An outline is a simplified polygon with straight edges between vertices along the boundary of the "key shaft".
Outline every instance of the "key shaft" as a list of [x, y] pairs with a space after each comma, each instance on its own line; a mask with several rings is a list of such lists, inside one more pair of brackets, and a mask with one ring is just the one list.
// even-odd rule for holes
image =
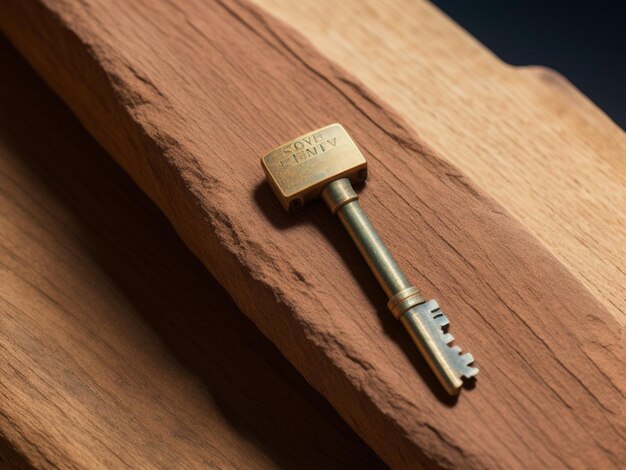
[[349, 180], [344, 178], [335, 181], [326, 186], [322, 192], [322, 197], [332, 212], [337, 215], [388, 297], [391, 298], [399, 292], [412, 286], [397, 264], [387, 247], [359, 204], [357, 195], [353, 189]]
[[[436, 317], [439, 309], [436, 302], [427, 303], [417, 288], [410, 284], [387, 247], [359, 204], [357, 194], [353, 189], [349, 179], [343, 178], [329, 183], [322, 191], [322, 197], [333, 214], [337, 215], [352, 239], [389, 299], [388, 306], [396, 318], [400, 320], [439, 380], [448, 393], [454, 395], [458, 393], [463, 382], [454, 367], [455, 354], [460, 362], [466, 362], [471, 356], [464, 361], [458, 355], [460, 349], [454, 350], [445, 346], [443, 350], [438, 340], [442, 333], [440, 324], [434, 323], [433, 308]], [[448, 357], [447, 350], [453, 353]]]

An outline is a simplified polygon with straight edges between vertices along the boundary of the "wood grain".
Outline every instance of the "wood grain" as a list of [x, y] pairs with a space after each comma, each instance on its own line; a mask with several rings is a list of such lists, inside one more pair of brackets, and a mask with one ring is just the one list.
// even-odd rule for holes
[[[512, 67], [505, 64], [431, 4], [420, 0], [376, 0], [320, 1], [254, 0], [282, 20], [297, 25], [300, 32], [328, 57], [348, 69], [366, 86], [398, 112], [410, 127], [440, 155], [455, 165], [508, 210], [545, 244], [623, 325], [626, 319], [626, 134], [561, 75], [544, 67]], [[321, 21], [300, 21], [306, 17], [325, 19]]]
[[3, 85], [0, 89], [0, 346], [0, 467], [5, 468], [48, 467], [71, 468], [170, 468], [174, 467], [249, 468], [312, 468], [383, 467], [381, 462], [236, 307], [230, 298], [182, 244], [164, 217], [85, 131], [64, 106], [4, 41], [0, 41], [0, 61], [3, 65]]
[[[320, 54], [295, 31], [247, 2], [98, 2], [32, 1], [3, 3], [0, 24], [10, 38], [68, 104], [87, 127], [167, 215], [182, 238], [231, 294], [236, 302], [387, 463], [397, 467], [581, 467], [614, 468], [624, 461], [623, 359], [619, 323], [545, 247], [499, 205], [417, 137], [408, 124], [344, 70]], [[371, 180], [361, 192], [363, 204], [408, 275], [429, 296], [436, 297], [452, 321], [451, 332], [475, 355], [482, 370], [478, 385], [455, 402], [444, 398], [410, 340], [385, 310], [385, 299], [346, 234], [320, 203], [311, 205], [295, 218], [285, 214], [264, 181], [257, 159], [264, 151], [306, 131], [334, 121], [342, 122], [362, 149], [370, 165]]]

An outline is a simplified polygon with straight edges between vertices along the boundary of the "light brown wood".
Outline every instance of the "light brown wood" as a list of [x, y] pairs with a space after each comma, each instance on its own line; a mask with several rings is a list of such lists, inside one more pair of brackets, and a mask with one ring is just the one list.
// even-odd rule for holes
[[47, 467], [70, 468], [191, 468], [312, 468], [383, 467], [379, 460], [246, 318], [176, 236], [168, 222], [85, 131], [62, 104], [25, 65], [5, 41], [0, 41], [0, 61], [3, 65], [3, 85], [0, 89], [0, 362], [0, 466], [4, 468]]
[[[397, 112], [419, 136], [443, 157], [454, 164], [509, 211], [555, 254], [623, 325], [626, 321], [626, 134], [557, 72], [543, 67], [512, 67], [505, 64], [431, 4], [420, 0], [313, 0], [306, 1], [274, 0], [253, 0], [280, 19], [294, 25], [317, 49], [350, 71], [358, 80], [353, 86], [365, 85]], [[303, 17], [320, 19], [303, 21]]]
[[[385, 460], [394, 466], [535, 467], [581, 466], [615, 468], [624, 460], [623, 365], [619, 323], [545, 247], [493, 200], [423, 142], [399, 116], [342, 69], [314, 50], [298, 33], [245, 2], [92, 2], [35, 1], [3, 3], [0, 25], [91, 131], [168, 216], [181, 236], [232, 295], [242, 309]], [[429, 296], [437, 298], [452, 321], [451, 332], [475, 355], [482, 370], [477, 386], [454, 401], [445, 398], [399, 324], [385, 310], [385, 300], [346, 234], [321, 204], [311, 205], [295, 218], [284, 213], [263, 179], [258, 158], [266, 150], [304, 132], [336, 120], [344, 124], [369, 160], [371, 180], [361, 192], [363, 204], [409, 277]]]

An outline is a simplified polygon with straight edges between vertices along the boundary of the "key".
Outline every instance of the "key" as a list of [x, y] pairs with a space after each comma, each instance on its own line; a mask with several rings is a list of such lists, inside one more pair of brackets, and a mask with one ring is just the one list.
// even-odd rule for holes
[[458, 394], [463, 383], [463, 376], [467, 379], [475, 376], [479, 370], [472, 366], [474, 359], [470, 353], [461, 354], [459, 346], [451, 346], [454, 337], [447, 332], [449, 322], [434, 299], [426, 301], [419, 290], [409, 283], [386, 246], [360, 206], [352, 184], [364, 182], [367, 177], [367, 164], [361, 153], [343, 127], [339, 124], [332, 124], [299, 137], [274, 149], [262, 157], [261, 162], [269, 183], [285, 210], [295, 212], [308, 202], [321, 197], [333, 214], [337, 215], [388, 297], [388, 307], [394, 317], [402, 323], [446, 391], [452, 395]]

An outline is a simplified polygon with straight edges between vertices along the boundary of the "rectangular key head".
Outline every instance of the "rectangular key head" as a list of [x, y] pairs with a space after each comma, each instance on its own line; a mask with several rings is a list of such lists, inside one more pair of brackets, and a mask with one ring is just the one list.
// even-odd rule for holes
[[299, 210], [306, 202], [319, 197], [324, 187], [333, 181], [342, 178], [349, 178], [354, 184], [363, 181], [367, 178], [367, 164], [361, 153], [343, 127], [339, 124], [333, 124], [301, 136], [272, 150], [262, 157], [261, 162], [269, 183], [284, 208], [288, 211]]

